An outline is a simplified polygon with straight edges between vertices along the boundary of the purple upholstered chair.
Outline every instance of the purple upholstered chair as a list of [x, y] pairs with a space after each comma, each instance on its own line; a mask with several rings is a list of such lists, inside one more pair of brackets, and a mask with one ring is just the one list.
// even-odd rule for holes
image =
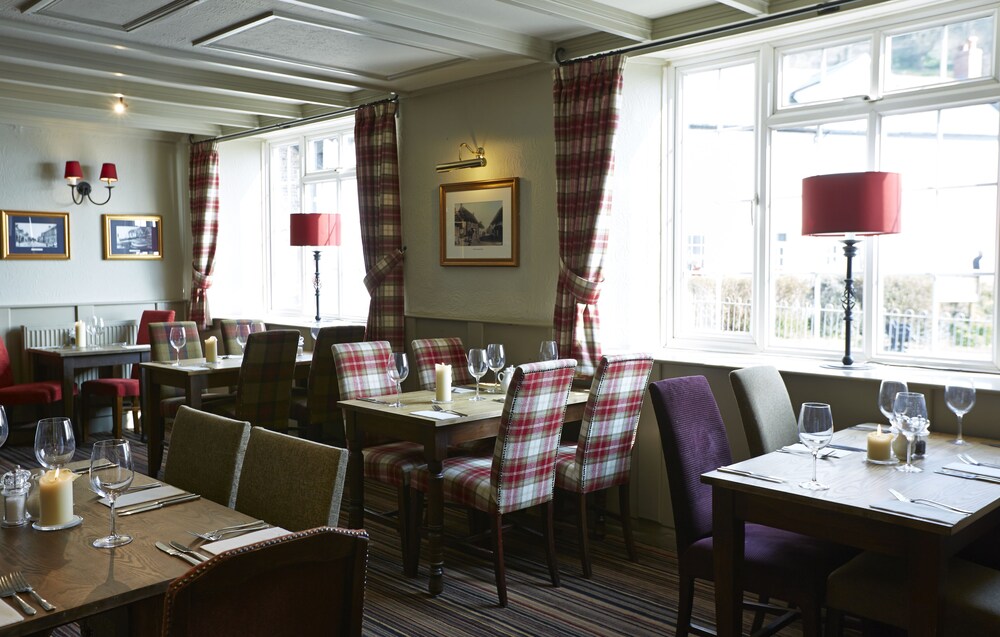
[[[700, 475], [732, 462], [726, 431], [717, 404], [707, 381], [702, 375], [662, 380], [649, 385], [653, 407], [657, 418], [669, 484], [675, 522], [680, 582], [680, 599], [678, 605], [677, 637], [685, 637], [691, 629], [691, 614], [695, 579], [713, 580], [712, 487], [700, 481]], [[745, 554], [744, 580], [748, 589], [764, 598], [771, 597], [789, 602], [801, 610], [804, 637], [819, 636], [821, 629], [820, 610], [823, 603], [827, 576], [856, 553], [850, 549], [784, 530], [748, 523], [745, 527]]]

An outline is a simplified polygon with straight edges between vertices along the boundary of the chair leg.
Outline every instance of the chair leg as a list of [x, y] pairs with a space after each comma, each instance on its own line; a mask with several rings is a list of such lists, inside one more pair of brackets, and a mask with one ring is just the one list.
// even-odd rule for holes
[[583, 576], [589, 579], [592, 575], [591, 564], [589, 554], [589, 534], [587, 516], [587, 498], [585, 493], [579, 493], [577, 498], [578, 514], [578, 529], [580, 557], [582, 566]]
[[821, 607], [817, 600], [811, 602], [807, 605], [800, 605], [801, 620], [803, 625], [803, 637], [821, 637], [822, 633]]
[[695, 579], [684, 573], [681, 573], [679, 577], [679, 596], [677, 614], [677, 618], [676, 637], [687, 637], [690, 629], [693, 605]]
[[494, 561], [495, 578], [498, 592], [499, 605], [506, 608], [508, 604], [503, 551], [502, 530], [502, 515], [498, 513], [492, 513], [492, 520], [493, 555]]
[[843, 632], [843, 614], [841, 611], [828, 607], [826, 613], [826, 624], [824, 634], [828, 637], [841, 637]]
[[[759, 609], [755, 611], [751, 626], [751, 634], [755, 634], [762, 629], [766, 616], [765, 610]], [[758, 602], [761, 606], [768, 605], [770, 601], [769, 595], [760, 594], [758, 598]]]
[[78, 443], [84, 443], [89, 425], [90, 415], [90, 407], [89, 400], [86, 393], [81, 393], [79, 401], [80, 417], [78, 422], [79, 436]]
[[134, 429], [134, 433], [140, 436], [142, 432], [140, 416], [140, 401], [138, 396], [131, 398], [131, 409]]
[[630, 492], [629, 483], [619, 485], [619, 506], [622, 528], [628, 557], [632, 562], [637, 562], [637, 554], [633, 537], [631, 512], [630, 501]]
[[550, 499], [545, 505], [545, 532], [547, 552], [547, 558], [551, 581], [554, 587], [559, 587], [560, 583], [559, 579], [558, 566], [555, 545], [554, 520], [554, 501]]
[[122, 437], [123, 400], [123, 398], [119, 396], [115, 398], [113, 405], [113, 424], [112, 433], [113, 437], [117, 439]]
[[411, 510], [410, 520], [411, 525], [410, 530], [411, 544], [409, 548], [409, 562], [404, 570], [407, 576], [415, 577], [418, 573], [419, 569], [419, 562], [421, 546], [420, 540], [421, 536], [421, 529], [423, 518], [423, 506], [424, 494], [416, 489], [410, 489], [410, 504]]
[[397, 488], [398, 511], [397, 520], [400, 539], [404, 570], [404, 574], [410, 575], [407, 571], [412, 561], [409, 556], [410, 550], [410, 517], [412, 514], [410, 510], [410, 489], [408, 484], [404, 484]]

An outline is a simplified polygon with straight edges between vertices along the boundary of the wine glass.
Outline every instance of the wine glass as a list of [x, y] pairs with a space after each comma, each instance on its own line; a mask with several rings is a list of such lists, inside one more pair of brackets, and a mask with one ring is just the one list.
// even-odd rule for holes
[[241, 349], [241, 354], [245, 352], [246, 343], [251, 332], [251, 326], [248, 324], [238, 324], [237, 327], [236, 339]]
[[817, 468], [819, 451], [831, 442], [833, 435], [833, 423], [830, 405], [824, 403], [804, 402], [801, 407], [798, 422], [799, 439], [812, 453], [814, 462], [813, 463], [812, 480], [800, 483], [800, 487], [810, 490], [825, 490], [830, 487], [817, 481]]
[[319, 323], [315, 323], [310, 329], [310, 333], [314, 343], [318, 337], [320, 331], [323, 326]]
[[172, 347], [177, 352], [177, 359], [173, 366], [180, 366], [180, 351], [186, 344], [186, 330], [182, 327], [171, 327], [169, 335], [169, 340]]
[[905, 472], [922, 472], [920, 468], [912, 465], [913, 445], [914, 439], [928, 427], [929, 423], [924, 394], [911, 392], [899, 392], [894, 400], [893, 414], [897, 424], [906, 438], [907, 442], [906, 464], [896, 467], [897, 470]]
[[493, 343], [488, 345], [486, 349], [488, 367], [494, 372], [496, 379], [495, 386], [489, 393], [500, 393], [500, 383], [498, 375], [506, 364], [504, 348], [502, 344]]
[[396, 386], [396, 402], [390, 406], [399, 407], [405, 406], [400, 400], [401, 390], [401, 383], [407, 378], [409, 370], [407, 357], [405, 353], [399, 352], [395, 352], [390, 355], [388, 363], [387, 371], [390, 381], [394, 382]]
[[99, 318], [96, 316], [92, 316], [91, 320], [86, 327], [89, 337], [88, 341], [92, 346], [96, 346], [98, 343], [97, 337], [99, 334], [103, 334], [104, 324], [103, 318]]
[[971, 410], [975, 404], [976, 396], [974, 384], [970, 380], [956, 378], [949, 381], [945, 388], [945, 399], [948, 407], [957, 417], [957, 434], [953, 444], [960, 445], [968, 444], [964, 441], [962, 434], [962, 424], [963, 416]]
[[69, 418], [61, 417], [40, 419], [36, 427], [34, 449], [36, 458], [45, 469], [58, 469], [71, 460], [76, 450], [73, 428]]
[[541, 341], [539, 352], [539, 361], [544, 361], [557, 360], [559, 356], [557, 343], [553, 340]]
[[89, 475], [92, 488], [96, 493], [110, 501], [110, 535], [92, 540], [92, 545], [97, 548], [113, 548], [130, 543], [133, 538], [128, 535], [119, 535], [116, 530], [116, 499], [127, 490], [133, 481], [134, 473], [131, 449], [128, 441], [123, 439], [99, 440], [93, 446], [90, 463]]
[[469, 350], [467, 357], [469, 373], [476, 379], [476, 395], [469, 400], [477, 401], [486, 400], [485, 398], [480, 396], [480, 379], [486, 372], [488, 368], [488, 358], [485, 349], [478, 348], [474, 348]]
[[9, 432], [9, 425], [4, 408], [1, 404], [0, 406], [0, 446], [1, 448], [8, 438]]

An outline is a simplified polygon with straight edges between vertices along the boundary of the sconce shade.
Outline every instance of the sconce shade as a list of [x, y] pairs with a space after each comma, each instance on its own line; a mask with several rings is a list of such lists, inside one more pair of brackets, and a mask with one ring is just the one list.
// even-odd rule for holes
[[105, 182], [107, 185], [118, 181], [118, 178], [116, 170], [116, 165], [113, 163], [103, 163], [100, 176], [100, 180]]
[[83, 177], [82, 168], [79, 161], [66, 161], [64, 178], [72, 185], [76, 185]]
[[341, 242], [340, 214], [318, 213], [310, 213], [306, 214], [290, 214], [290, 246], [339, 246]]
[[821, 175], [805, 178], [802, 183], [802, 234], [836, 236], [851, 234], [858, 235], [898, 234], [901, 229], [901, 179], [899, 173], [879, 172], [862, 172]]

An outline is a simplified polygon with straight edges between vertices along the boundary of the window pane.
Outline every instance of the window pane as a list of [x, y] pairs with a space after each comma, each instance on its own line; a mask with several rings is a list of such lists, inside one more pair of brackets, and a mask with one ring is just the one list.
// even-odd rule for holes
[[301, 211], [301, 160], [299, 143], [271, 145], [270, 161], [270, 265], [271, 309], [276, 310], [302, 307], [302, 288], [297, 285], [288, 285], [288, 281], [301, 281], [303, 276], [302, 264], [299, 257], [300, 249], [290, 247], [289, 215]]
[[890, 36], [886, 38], [885, 90], [891, 91], [984, 77], [992, 75], [991, 61], [993, 57], [994, 39], [993, 17], [959, 22]]
[[323, 138], [310, 140], [309, 145], [308, 161], [307, 172], [312, 173], [318, 171], [322, 171], [335, 169], [341, 166], [339, 151], [340, 139], [338, 135], [333, 135]]
[[780, 106], [785, 106], [834, 100], [849, 97], [869, 94], [871, 85], [871, 44], [869, 40], [865, 40], [828, 47], [787, 53], [780, 55]]

